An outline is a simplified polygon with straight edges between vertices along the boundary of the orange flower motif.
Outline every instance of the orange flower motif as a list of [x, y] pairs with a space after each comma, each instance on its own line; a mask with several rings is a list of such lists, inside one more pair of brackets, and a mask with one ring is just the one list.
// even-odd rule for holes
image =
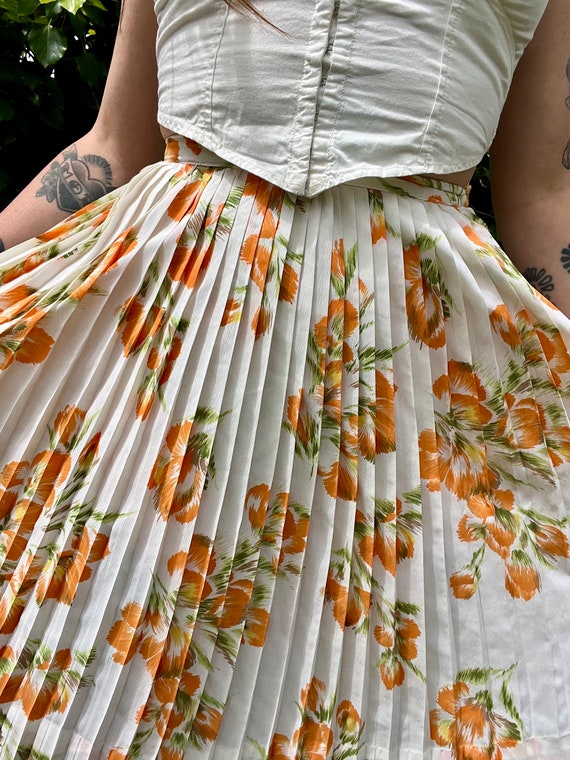
[[373, 214], [371, 214], [371, 234], [372, 244], [376, 244], [379, 240], [386, 239], [387, 235], [387, 229], [384, 214], [380, 208], [375, 208]]
[[350, 627], [357, 625], [363, 616], [367, 618], [370, 610], [371, 594], [370, 592], [355, 585], [349, 589], [347, 603], [345, 625]]
[[559, 528], [548, 525], [542, 525], [537, 530], [535, 535], [537, 543], [541, 550], [552, 559], [559, 557], [570, 558], [570, 548], [568, 538]]
[[482, 403], [486, 398], [486, 391], [478, 376], [474, 372], [472, 366], [468, 363], [451, 360], [448, 364], [448, 375], [443, 375], [438, 378], [433, 385], [434, 395], [438, 398], [449, 397], [449, 408], [455, 419], [461, 424], [469, 428], [478, 428], [492, 420], [492, 413]]
[[298, 741], [298, 755], [301, 760], [325, 760], [328, 756], [333, 744], [333, 731], [326, 723], [317, 721], [310, 718], [306, 718], [300, 730]]
[[311, 681], [302, 689], [300, 702], [302, 709], [314, 713], [316, 713], [319, 708], [322, 704], [326, 693], [326, 683], [320, 679], [313, 677]]
[[561, 376], [570, 372], [570, 350], [566, 345], [559, 331], [551, 332], [548, 334], [538, 327], [536, 333], [549, 366], [553, 381], [556, 387], [561, 387], [563, 381]]
[[489, 247], [480, 237], [476, 232], [474, 228], [469, 225], [464, 225], [463, 230], [468, 239], [478, 247], [482, 248], [489, 249]]
[[377, 454], [392, 452], [396, 450], [395, 435], [394, 402], [396, 388], [393, 384], [383, 373], [376, 371], [375, 376], [376, 399], [375, 412], [375, 450]]
[[512, 597], [529, 601], [540, 589], [540, 577], [538, 572], [533, 566], [521, 563], [505, 562], [505, 587]]
[[509, 556], [511, 548], [516, 539], [517, 535], [512, 527], [516, 518], [510, 518], [507, 522], [503, 516], [512, 512], [514, 505], [514, 494], [509, 490], [494, 489], [490, 491], [474, 494], [468, 498], [467, 503], [468, 509], [479, 521], [469, 521], [467, 514], [463, 516], [458, 527], [459, 540], [472, 541], [483, 539], [490, 549], [505, 559]]
[[439, 491], [442, 483], [459, 498], [466, 499], [476, 491], [490, 488], [495, 480], [495, 476], [487, 467], [484, 447], [462, 441], [458, 443], [452, 435], [448, 436], [433, 430], [423, 430], [419, 436], [420, 462], [420, 476], [427, 481], [427, 486], [430, 491]]
[[[0, 476], [0, 514], [7, 514], [6, 508], [14, 509], [15, 503], [14, 494], [6, 489], [18, 487], [26, 483], [25, 488], [28, 497], [33, 497], [35, 503], [49, 508], [55, 499], [56, 489], [63, 484], [69, 475], [71, 464], [71, 457], [68, 453], [56, 450], [44, 450], [36, 455], [30, 464], [26, 461], [9, 463], [4, 467]], [[29, 504], [31, 499], [27, 498], [23, 505]]]
[[219, 622], [220, 628], [230, 628], [240, 624], [245, 620], [253, 589], [253, 581], [246, 579], [236, 580], [231, 577], [226, 593], [222, 615]]
[[405, 671], [401, 662], [395, 658], [391, 658], [386, 661], [381, 663], [380, 668], [380, 675], [386, 689], [390, 691], [394, 689], [394, 687], [402, 685], [405, 679]]
[[283, 531], [283, 536], [279, 560], [279, 565], [282, 565], [288, 555], [297, 554], [304, 552], [311, 518], [297, 515], [290, 506], [286, 512]]
[[40, 660], [36, 657], [33, 668], [29, 668], [23, 673], [15, 673], [5, 682], [5, 686], [0, 695], [0, 703], [10, 702], [20, 700], [22, 704], [22, 709], [30, 721], [36, 721], [51, 713], [63, 713], [68, 706], [71, 695], [65, 673], [71, 669], [73, 661], [70, 650], [64, 649], [56, 652], [51, 663], [49, 655]]
[[390, 649], [394, 646], [394, 637], [392, 633], [382, 626], [376, 626], [374, 630], [374, 637], [382, 647]]
[[239, 322], [242, 314], [242, 303], [239, 299], [231, 298], [227, 300], [221, 322], [221, 326], [224, 326], [233, 322]]
[[83, 282], [69, 294], [69, 298], [75, 300], [80, 300], [90, 290], [100, 277], [115, 268], [121, 259], [128, 255], [137, 246], [137, 234], [133, 226], [120, 234], [113, 242], [99, 257], [94, 268]]
[[[19, 344], [16, 350], [8, 346], [4, 347], [0, 347], [0, 351], [5, 356], [0, 362], [0, 371], [4, 370], [15, 361], [27, 364], [38, 364], [45, 360], [51, 349], [54, 343], [54, 339], [44, 330], [35, 324], [18, 332], [17, 340]], [[34, 319], [34, 322], [39, 320]]]
[[127, 357], [138, 350], [146, 341], [154, 336], [162, 326], [165, 316], [165, 310], [155, 303], [146, 311], [143, 303], [135, 297], [131, 297], [125, 303], [122, 309], [117, 329], [121, 334], [121, 340], [123, 344], [123, 353]]
[[430, 711], [430, 736], [440, 746], [450, 748], [454, 760], [502, 760], [502, 749], [516, 746], [520, 740], [520, 732], [517, 725], [489, 707], [483, 699], [471, 695], [468, 684], [462, 681], [456, 681], [455, 685], [441, 688], [437, 700], [439, 708]]
[[406, 307], [408, 322], [408, 328], [413, 339], [433, 348], [439, 348], [445, 345], [445, 319], [446, 307], [440, 294], [422, 271], [420, 249], [418, 245], [414, 244], [404, 250], [404, 272], [407, 283], [406, 294]]
[[201, 743], [212, 742], [216, 739], [221, 722], [222, 716], [221, 712], [213, 707], [200, 703], [199, 707], [194, 720], [192, 728], [192, 735], [201, 741]]
[[58, 413], [55, 419], [53, 429], [54, 434], [57, 438], [59, 443], [66, 446], [72, 439], [79, 434], [84, 423], [86, 415], [86, 411], [80, 409], [74, 405], [67, 405], [63, 410]]
[[263, 240], [259, 233], [251, 235], [245, 240], [240, 252], [240, 259], [251, 266], [250, 275], [251, 280], [255, 283], [260, 291], [263, 291], [271, 257], [272, 240]]
[[85, 470], [89, 470], [98, 456], [100, 442], [101, 436], [101, 432], [98, 432], [88, 441], [81, 451], [77, 461], [78, 467], [79, 467]]
[[172, 515], [180, 522], [192, 522], [196, 517], [205, 480], [206, 464], [200, 457], [199, 451], [194, 449], [191, 438], [192, 422], [188, 420], [171, 426], [166, 436], [166, 442], [158, 456], [152, 469], [147, 487], [155, 492], [154, 502], [159, 515], [166, 521]]
[[263, 483], [251, 487], [247, 493], [245, 502], [245, 506], [247, 511], [250, 523], [254, 530], [261, 530], [264, 526], [270, 494], [270, 489], [268, 485]]
[[450, 585], [453, 591], [454, 596], [459, 599], [468, 599], [472, 597], [477, 589], [478, 582], [473, 573], [468, 571], [460, 571], [450, 575]]
[[175, 282], [182, 281], [188, 289], [193, 288], [196, 284], [200, 275], [206, 271], [211, 261], [213, 251], [213, 247], [204, 243], [200, 245], [193, 240], [191, 240], [190, 244], [186, 244], [184, 235], [178, 243], [169, 265], [168, 272], [170, 276]]
[[174, 198], [171, 202], [167, 210], [168, 215], [176, 222], [181, 221], [184, 217], [193, 213], [197, 206], [203, 189], [211, 177], [211, 172], [205, 172], [202, 178], [193, 182], [185, 182]]
[[56, 564], [52, 575], [44, 570], [41, 575], [36, 589], [36, 601], [40, 604], [47, 598], [53, 598], [64, 604], [70, 605], [75, 597], [78, 584], [91, 578], [92, 572], [90, 565], [100, 561], [109, 554], [108, 543], [109, 537], [101, 533], [97, 533], [93, 539], [88, 528], [84, 527], [80, 537], [75, 537], [72, 543], [71, 549], [63, 552]]
[[499, 304], [489, 316], [492, 328], [499, 334], [505, 343], [512, 347], [516, 347], [521, 345], [521, 336], [514, 320], [505, 304]]
[[267, 610], [257, 607], [250, 607], [247, 612], [244, 629], [243, 640], [253, 646], [260, 647], [264, 645], [270, 620], [270, 614]]
[[273, 736], [268, 755], [268, 760], [295, 760], [295, 749], [292, 745], [287, 736], [283, 734], [276, 733]]
[[323, 479], [324, 486], [328, 494], [335, 499], [343, 499], [349, 501], [356, 501], [358, 485], [357, 479], [358, 459], [358, 418], [355, 414], [342, 420], [339, 458], [327, 468], [323, 465], [319, 466], [318, 473]]
[[152, 348], [147, 359], [147, 368], [158, 373], [158, 380], [156, 383], [152, 382], [147, 382], [149, 378], [148, 375], [137, 396], [136, 417], [145, 420], [150, 412], [158, 391], [167, 383], [170, 377], [175, 363], [181, 353], [182, 343], [179, 337], [175, 336], [164, 361], [164, 365], [160, 371], [160, 366], [164, 359], [159, 350]]
[[343, 700], [337, 707], [336, 715], [337, 723], [341, 730], [347, 733], [355, 733], [359, 731], [361, 727], [361, 718], [358, 712], [350, 700]]
[[295, 269], [287, 262], [285, 262], [283, 269], [280, 286], [279, 295], [279, 300], [288, 302], [289, 303], [294, 303], [297, 294], [299, 277]]
[[256, 340], [268, 332], [272, 323], [272, 313], [266, 305], [262, 304], [257, 309], [252, 319], [251, 326], [252, 330], [254, 331]]
[[138, 630], [142, 617], [142, 608], [140, 604], [133, 602], [129, 602], [121, 611], [121, 619], [115, 622], [111, 628], [107, 637], [107, 641], [110, 646], [117, 651], [113, 654], [113, 660], [121, 665], [128, 663], [134, 655], [140, 640], [140, 634]]
[[19, 315], [23, 315], [26, 311], [38, 298], [34, 290], [26, 285], [18, 285], [0, 294], [0, 324], [4, 324], [10, 321]]
[[348, 588], [336, 579], [333, 575], [330, 569], [325, 588], [325, 601], [333, 601], [333, 616], [341, 628], [344, 629], [347, 615], [348, 593]]

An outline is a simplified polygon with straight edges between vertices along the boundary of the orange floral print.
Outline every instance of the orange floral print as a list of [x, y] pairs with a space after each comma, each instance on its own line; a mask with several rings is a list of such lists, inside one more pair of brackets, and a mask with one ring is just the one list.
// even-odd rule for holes
[[[508, 685], [514, 666], [505, 670], [477, 669], [460, 672], [454, 684], [440, 689], [437, 702], [439, 707], [430, 711], [430, 737], [440, 746], [450, 748], [454, 760], [502, 760], [502, 749], [518, 746], [522, 738], [522, 725], [508, 689]], [[496, 680], [501, 682], [500, 698], [507, 712], [507, 716], [500, 713], [494, 708], [493, 687]], [[487, 688], [473, 694], [470, 690], [471, 686], [487, 685]]]
[[136, 230], [131, 227], [120, 234], [106, 250], [104, 250], [87, 272], [82, 275], [82, 280], [81, 284], [70, 292], [68, 298], [75, 300], [80, 300], [99, 280], [102, 276], [116, 267], [121, 259], [125, 257], [134, 250], [138, 243]]
[[[171, 426], [166, 436], [165, 443], [153, 466], [148, 483], [148, 488], [155, 492], [154, 503], [159, 514], [165, 521], [172, 515], [180, 522], [190, 522], [195, 519], [206, 476], [208, 458], [212, 442], [209, 437], [195, 431], [194, 424], [190, 419]], [[213, 419], [215, 415], [210, 410], [202, 410], [197, 416], [201, 414]]]
[[199, 202], [200, 196], [200, 191], [206, 184], [211, 175], [211, 172], [206, 171], [201, 178], [190, 182], [184, 182], [182, 187], [171, 202], [166, 212], [174, 221], [178, 222], [195, 210]]
[[416, 641], [421, 635], [421, 629], [411, 615], [418, 615], [420, 611], [417, 605], [396, 601], [392, 608], [385, 611], [383, 615], [384, 623], [375, 627], [374, 632], [374, 637], [383, 651], [377, 663], [382, 681], [386, 689], [390, 691], [403, 684], [406, 676], [406, 667], [422, 680], [426, 679], [413, 661], [418, 657], [418, 647]]
[[406, 309], [410, 334], [413, 339], [435, 349], [445, 345], [445, 323], [450, 311], [450, 298], [445, 289], [436, 261], [423, 256], [426, 251], [435, 247], [435, 241], [425, 236], [420, 236], [417, 241], [404, 249], [404, 271], [406, 282]]
[[128, 663], [132, 658], [136, 651], [140, 641], [139, 625], [142, 618], [142, 609], [140, 605], [130, 601], [121, 611], [121, 619], [113, 624], [107, 636], [107, 640], [111, 647], [116, 650], [113, 656], [113, 660], [122, 665]]
[[118, 324], [118, 328], [124, 348], [124, 355], [127, 357], [136, 352], [150, 339], [155, 335], [162, 326], [165, 316], [165, 311], [161, 306], [155, 303], [146, 311], [143, 303], [135, 297], [127, 299], [121, 311]]
[[38, 364], [44, 361], [50, 352], [55, 340], [41, 327], [35, 324], [43, 315], [40, 311], [36, 311], [12, 330], [11, 334], [4, 334], [0, 339], [0, 371], [7, 369], [15, 361], [26, 364]]

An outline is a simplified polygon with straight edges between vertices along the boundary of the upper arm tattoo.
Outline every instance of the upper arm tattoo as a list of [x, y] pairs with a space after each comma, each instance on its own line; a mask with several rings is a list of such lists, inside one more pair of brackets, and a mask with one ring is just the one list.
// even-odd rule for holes
[[552, 300], [552, 293], [555, 287], [552, 275], [548, 274], [544, 268], [529, 267], [525, 271], [523, 275], [533, 287], [543, 295]]
[[[570, 141], [568, 141], [563, 154], [562, 163], [566, 169], [570, 170]], [[569, 59], [566, 66], [566, 77], [570, 86], [570, 59]], [[568, 96], [565, 101], [567, 108], [570, 108], [570, 96]]]
[[113, 189], [112, 180], [112, 173], [110, 165], [103, 157], [89, 154], [78, 157], [75, 145], [63, 152], [63, 161], [54, 161], [48, 171], [41, 179], [41, 188], [36, 192], [37, 197], [45, 196], [48, 203], [55, 202], [62, 211], [75, 212]]

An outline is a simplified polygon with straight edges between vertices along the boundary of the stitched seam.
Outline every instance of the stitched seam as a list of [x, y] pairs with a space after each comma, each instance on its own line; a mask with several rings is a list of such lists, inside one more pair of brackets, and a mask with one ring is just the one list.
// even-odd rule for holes
[[441, 92], [443, 85], [443, 74], [445, 66], [445, 59], [448, 53], [448, 42], [451, 30], [451, 18], [456, 5], [456, 0], [451, 0], [446, 22], [439, 67], [439, 74], [437, 87], [429, 117], [428, 117], [420, 149], [422, 152], [431, 129], [432, 121], [435, 111], [438, 105]]

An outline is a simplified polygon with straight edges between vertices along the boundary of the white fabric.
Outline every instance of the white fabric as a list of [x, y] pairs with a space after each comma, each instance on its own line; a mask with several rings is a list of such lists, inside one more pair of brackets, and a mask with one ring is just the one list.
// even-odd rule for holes
[[157, 47], [159, 70], [159, 123], [194, 140], [220, 156], [288, 190], [310, 196], [339, 183], [366, 176], [390, 177], [432, 172], [449, 173], [475, 166], [490, 146], [516, 64], [546, 7], [546, 0], [336, 0], [260, 0], [254, 4], [279, 30], [229, 8], [223, 0], [154, 0], [159, 23]]

